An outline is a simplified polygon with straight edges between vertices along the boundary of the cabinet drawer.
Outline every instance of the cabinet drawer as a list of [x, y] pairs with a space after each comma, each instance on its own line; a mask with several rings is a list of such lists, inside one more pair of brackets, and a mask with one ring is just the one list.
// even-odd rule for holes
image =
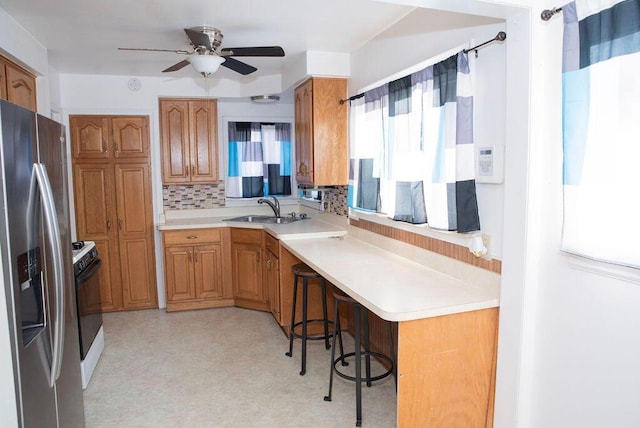
[[238, 242], [256, 244], [262, 244], [262, 239], [263, 231], [255, 229], [231, 228], [231, 241], [234, 243]]
[[277, 257], [279, 256], [279, 240], [278, 240], [267, 233], [265, 233], [265, 248], [270, 251]]
[[221, 242], [221, 231], [218, 229], [187, 229], [181, 230], [167, 231], [163, 232], [164, 245], [194, 244], [217, 242]]

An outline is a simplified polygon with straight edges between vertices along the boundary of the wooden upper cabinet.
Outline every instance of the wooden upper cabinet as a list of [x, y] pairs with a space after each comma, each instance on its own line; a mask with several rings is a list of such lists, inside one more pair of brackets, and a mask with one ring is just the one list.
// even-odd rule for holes
[[163, 182], [187, 182], [189, 178], [189, 117], [188, 101], [182, 100], [165, 99], [160, 101], [161, 138], [162, 156], [162, 170]]
[[36, 86], [36, 80], [35, 76], [5, 58], [0, 57], [0, 98], [4, 99], [33, 111], [37, 111]]
[[149, 158], [149, 139], [148, 118], [144, 116], [90, 116], [86, 115], [76, 116], [69, 117], [73, 160], [124, 160], [128, 159], [139, 160], [145, 160]]
[[213, 182], [218, 180], [217, 143], [217, 101], [203, 100], [189, 101], [190, 139], [191, 173], [191, 182]]
[[115, 158], [149, 158], [149, 138], [148, 121], [147, 117], [135, 116], [125, 116], [123, 117], [116, 117], [111, 119], [112, 134], [114, 147], [113, 146], [114, 153], [113, 154]]
[[109, 119], [104, 116], [86, 116], [69, 116], [72, 151], [72, 155], [73, 159], [109, 159]]
[[217, 100], [175, 99], [160, 99], [161, 138], [163, 183], [213, 183], [218, 181], [217, 130]]
[[340, 100], [347, 98], [347, 80], [342, 78], [311, 78], [296, 88], [294, 94], [295, 110], [296, 164], [296, 179], [299, 184], [328, 185], [346, 185], [348, 180], [347, 169], [348, 164], [347, 151], [347, 104], [340, 104]]
[[6, 66], [4, 62], [0, 61], [0, 99], [7, 99], [6, 74]]
[[313, 127], [312, 116], [313, 107], [312, 100], [312, 80], [308, 80], [296, 89], [294, 95], [295, 130], [296, 158], [296, 179], [299, 184], [313, 184], [313, 160], [312, 144], [313, 138], [312, 131]]

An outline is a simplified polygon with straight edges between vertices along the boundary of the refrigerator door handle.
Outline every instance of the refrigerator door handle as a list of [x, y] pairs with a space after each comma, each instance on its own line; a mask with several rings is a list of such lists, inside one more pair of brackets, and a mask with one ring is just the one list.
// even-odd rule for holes
[[58, 219], [52, 190], [45, 165], [40, 163], [35, 163], [34, 169], [43, 204], [44, 218], [50, 242], [49, 243], [51, 250], [55, 282], [54, 287], [54, 299], [55, 303], [53, 327], [53, 354], [49, 382], [51, 387], [53, 387], [60, 374], [62, 362], [62, 357], [64, 346], [64, 320], [65, 306], [64, 291], [65, 291], [62, 247]]

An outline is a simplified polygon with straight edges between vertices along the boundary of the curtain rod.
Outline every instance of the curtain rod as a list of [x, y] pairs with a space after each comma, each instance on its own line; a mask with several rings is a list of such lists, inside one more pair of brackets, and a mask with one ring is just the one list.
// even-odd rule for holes
[[[506, 32], [500, 30], [494, 38], [469, 49], [463, 49], [463, 53], [467, 53], [471, 51], [475, 51], [477, 57], [477, 49], [486, 45], [494, 41], [504, 41], [507, 36]], [[345, 102], [354, 100], [364, 96], [364, 93], [358, 94], [345, 99], [338, 100], [342, 106]]]
[[547, 21], [551, 19], [554, 15], [562, 11], [562, 7], [556, 8], [555, 7], [551, 9], [546, 9], [542, 11], [540, 16], [542, 20]]
[[340, 105], [343, 105], [345, 102], [354, 100], [359, 98], [364, 97], [364, 95], [366, 94], [362, 93], [346, 98], [348, 99], [343, 99], [339, 100]]
[[505, 40], [507, 36], [506, 32], [500, 30], [494, 38], [468, 49], [464, 49], [462, 52], [467, 53], [474, 50], [477, 58], [477, 51], [479, 48], [484, 46], [492, 42], [497, 41], [503, 41]]

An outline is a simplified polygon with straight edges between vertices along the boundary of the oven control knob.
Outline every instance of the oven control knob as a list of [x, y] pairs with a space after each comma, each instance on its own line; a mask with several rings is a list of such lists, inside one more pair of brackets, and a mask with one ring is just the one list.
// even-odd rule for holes
[[80, 260], [77, 264], [78, 270], [80, 271], [84, 270], [86, 266], [85, 267], [85, 262], [84, 260]]

